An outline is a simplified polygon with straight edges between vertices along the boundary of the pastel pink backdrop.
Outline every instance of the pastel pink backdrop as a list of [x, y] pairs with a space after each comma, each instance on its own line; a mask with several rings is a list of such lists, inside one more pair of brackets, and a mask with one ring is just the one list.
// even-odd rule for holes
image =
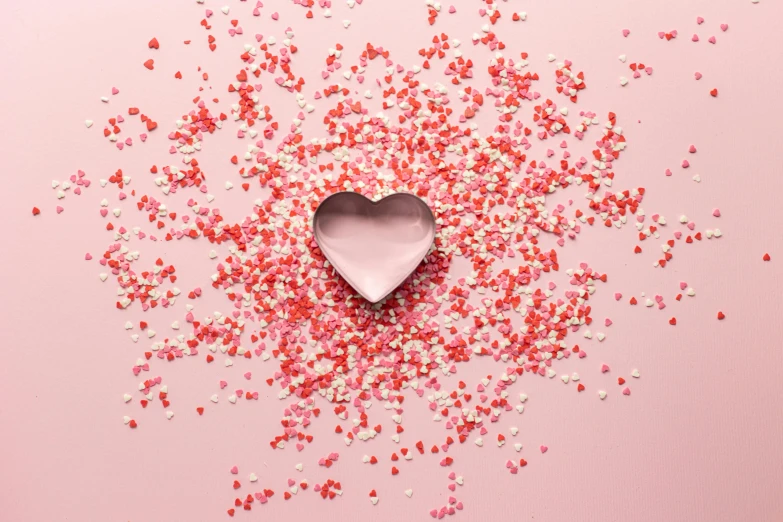
[[[3, 225], [0, 271], [0, 521], [222, 521], [234, 495], [228, 468], [239, 464], [241, 479], [252, 470], [279, 495], [240, 520], [428, 520], [428, 510], [446, 503], [446, 472], [433, 456], [418, 457], [391, 478], [387, 458], [396, 447], [387, 435], [346, 449], [328, 410], [312, 428], [317, 440], [303, 452], [270, 450], [267, 442], [278, 430], [282, 406], [271, 391], [259, 403], [211, 406], [203, 418], [195, 414], [229, 372], [194, 360], [160, 369], [172, 391], [175, 418], [123, 404], [122, 393], [134, 393], [137, 381], [129, 369], [146, 345], [132, 343], [122, 324], [145, 318], [164, 336], [171, 321], [182, 318], [182, 305], [148, 314], [113, 309], [115, 284], [99, 282], [97, 264], [84, 262], [85, 251], [99, 256], [111, 239], [97, 215], [99, 200], [117, 195], [95, 184], [120, 168], [134, 177], [132, 188], [155, 195], [147, 168], [167, 159], [165, 134], [198, 93], [197, 65], [208, 71], [223, 108], [228, 101], [225, 86], [238, 68], [237, 50], [255, 31], [279, 37], [289, 24], [296, 32], [298, 70], [307, 71], [308, 93], [316, 88], [327, 45], [343, 42], [348, 64], [367, 40], [390, 49], [400, 63], [413, 64], [417, 49], [441, 31], [460, 39], [470, 55], [470, 35], [488, 20], [477, 15], [480, 2], [446, 1], [434, 28], [427, 26], [425, 2], [368, 0], [353, 9], [335, 0], [331, 20], [305, 21], [303, 8], [281, 0], [266, 0], [261, 19], [249, 17], [249, 3], [225, 0], [246, 30], [245, 40], [217, 29], [218, 52], [205, 52], [206, 31], [198, 25], [206, 6], [219, 13], [222, 2], [76, 1], [8, 2], [0, 19], [1, 213]], [[779, 132], [783, 3], [772, 0], [648, 0], [563, 1], [500, 2], [504, 16], [496, 29], [511, 56], [526, 50], [544, 95], [555, 72], [547, 53], [572, 60], [589, 82], [577, 106], [603, 115], [613, 109], [631, 144], [617, 166], [619, 187], [646, 186], [645, 209], [666, 215], [671, 225], [684, 213], [703, 227], [720, 228], [725, 237], [676, 251], [675, 261], [664, 270], [652, 268], [654, 240], [642, 256], [633, 256], [634, 230], [587, 229], [561, 252], [561, 267], [587, 262], [610, 275], [592, 299], [599, 320], [614, 319], [604, 343], [591, 342], [588, 359], [562, 362], [557, 373], [579, 372], [591, 387], [583, 395], [557, 381], [526, 376], [513, 389], [531, 396], [524, 415], [504, 414], [497, 429], [518, 425], [528, 466], [514, 477], [504, 469], [505, 459], [517, 457], [510, 445], [456, 446], [454, 471], [466, 478], [457, 492], [465, 507], [455, 520], [712, 521], [783, 521], [783, 408], [781, 404], [781, 238]], [[148, 262], [162, 254], [178, 267], [178, 288], [205, 287], [196, 314], [226, 309], [226, 300], [207, 285], [214, 268], [206, 241], [166, 244], [134, 243]], [[237, 178], [226, 158], [240, 149], [230, 128], [209, 138], [199, 159], [211, 177], [211, 187], [229, 220], [240, 218], [252, 193], [222, 190], [223, 181]], [[104, 120], [134, 105], [154, 117], [161, 128], [145, 143], [119, 152], [100, 135]], [[329, 502], [309, 490], [284, 503], [281, 497], [287, 477], [319, 482], [329, 476], [341, 481], [346, 494]], [[421, 400], [406, 402], [406, 426], [424, 440], [441, 441], [445, 433]], [[81, 167], [94, 183], [80, 198], [69, 194], [58, 217], [51, 179], [66, 179]], [[669, 306], [664, 313], [613, 301], [613, 292], [666, 294]], [[621, 89], [617, 78], [631, 74], [617, 55], [654, 66], [654, 72]], [[297, 111], [289, 97], [267, 86], [283, 126]], [[500, 369], [487, 360], [461, 367], [459, 376], [469, 382]], [[641, 373], [629, 397], [621, 396], [613, 380], [637, 367]], [[697, 296], [679, 304], [671, 300], [681, 279], [697, 290]], [[699, 148], [689, 172], [676, 168], [692, 142]], [[341, 458], [328, 472], [314, 462], [334, 450]], [[372, 467], [360, 463], [364, 453], [377, 455], [384, 464]], [[659, 41], [657, 31], [679, 30], [675, 42]], [[135, 431], [121, 423], [127, 411], [141, 422]], [[124, 223], [138, 220], [131, 202], [125, 201]], [[513, 10], [527, 10], [528, 21], [511, 24]], [[122, 91], [105, 105], [99, 101], [114, 85]], [[160, 52], [148, 51], [146, 43], [153, 35], [161, 41]], [[256, 380], [275, 369], [270, 365], [255, 367]], [[369, 504], [368, 489], [378, 489], [379, 506]], [[597, 369], [610, 360], [614, 371], [602, 377]], [[388, 429], [390, 422], [378, 406], [373, 413]], [[156, 71], [148, 72], [140, 64], [154, 56]], [[485, 59], [476, 60], [476, 76], [484, 75]], [[599, 387], [611, 391], [605, 402], [595, 396]], [[35, 204], [44, 212], [34, 220], [29, 211]], [[445, 13], [450, 2], [458, 8], [456, 16]], [[694, 31], [703, 38], [697, 45], [689, 41]], [[581, 206], [582, 189], [570, 192]], [[713, 207], [721, 208], [722, 218], [711, 218]]]

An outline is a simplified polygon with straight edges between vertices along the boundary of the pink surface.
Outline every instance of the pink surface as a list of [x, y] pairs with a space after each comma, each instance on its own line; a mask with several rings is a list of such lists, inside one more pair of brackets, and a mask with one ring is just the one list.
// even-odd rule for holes
[[[528, 465], [518, 476], [507, 473], [503, 462], [520, 455], [488, 438], [483, 449], [471, 443], [454, 446], [455, 472], [465, 477], [458, 520], [713, 521], [775, 522], [783, 519], [783, 408], [781, 404], [781, 246], [779, 199], [783, 192], [778, 137], [782, 2], [684, 0], [569, 2], [560, 0], [508, 6], [496, 30], [513, 54], [529, 52], [532, 69], [550, 81], [556, 65], [545, 60], [550, 52], [586, 73], [588, 88], [579, 93], [579, 109], [617, 113], [630, 144], [621, 162], [622, 186], [646, 186], [645, 209], [666, 215], [672, 226], [682, 213], [710, 228], [720, 228], [724, 236], [680, 253], [666, 270], [652, 268], [657, 242], [634, 257], [635, 231], [589, 227], [560, 253], [561, 267], [588, 261], [611, 276], [591, 301], [598, 321], [614, 320], [603, 343], [591, 342], [591, 357], [560, 362], [558, 374], [577, 372], [592, 383], [589, 393], [576, 394], [574, 386], [526, 375], [511, 390], [529, 395], [524, 415], [505, 414], [492, 432], [518, 425]], [[135, 393], [138, 381], [128, 370], [145, 346], [130, 342], [124, 321], [151, 320], [162, 333], [183, 309], [117, 312], [113, 285], [100, 285], [95, 264], [83, 261], [85, 251], [97, 256], [111, 240], [97, 219], [98, 204], [105, 194], [96, 183], [81, 196], [58, 202], [49, 184], [84, 169], [92, 180], [109, 177], [118, 167], [133, 175], [136, 188], [151, 187], [149, 148], [166, 153], [165, 131], [120, 153], [99, 134], [102, 121], [132, 105], [141, 107], [166, 129], [188, 109], [200, 83], [195, 68], [200, 64], [216, 81], [217, 96], [236, 69], [236, 50], [244, 40], [227, 38], [223, 27], [217, 52], [204, 53], [205, 32], [198, 24], [207, 6], [222, 17], [217, 3], [130, 1], [15, 2], [0, 19], [3, 130], [0, 146], [3, 235], [0, 312], [0, 521], [227, 521], [225, 509], [234, 495], [229, 467], [239, 465], [241, 478], [253, 471], [279, 495], [241, 520], [428, 520], [428, 510], [446, 500], [447, 472], [434, 454], [419, 457], [398, 477], [390, 477], [388, 455], [399, 447], [385, 436], [346, 449], [330, 417], [312, 425], [317, 440], [303, 452], [271, 450], [266, 442], [278, 432], [281, 404], [272, 390], [258, 402], [231, 406], [224, 401], [200, 418], [192, 411], [208, 399], [228, 370], [195, 361], [165, 369], [169, 387], [176, 390], [179, 407], [171, 422], [158, 410], [135, 413], [143, 424], [135, 431], [122, 424], [124, 393]], [[267, 0], [263, 17], [244, 27], [282, 38], [285, 26], [292, 25], [314, 90], [326, 47], [339, 40], [354, 57], [368, 39], [413, 63], [417, 50], [442, 30], [470, 45], [470, 36], [488, 21], [477, 16], [478, 2], [454, 1], [459, 13], [448, 16], [446, 3], [434, 27], [427, 26], [425, 2], [368, 0], [353, 9], [335, 1], [333, 18], [305, 22], [302, 8], [287, 2]], [[180, 288], [205, 287], [214, 269], [207, 242], [147, 243], [139, 246], [147, 260], [164, 254], [179, 266]], [[199, 159], [218, 179], [213, 188], [228, 220], [241, 218], [248, 196], [242, 190], [217, 190], [235, 169], [226, 169], [226, 157], [239, 149], [232, 131], [215, 134]], [[697, 291], [696, 297], [670, 303], [665, 312], [614, 301], [613, 292], [672, 295], [682, 279]], [[288, 477], [316, 483], [330, 476], [343, 482], [344, 495], [330, 502], [302, 492], [287, 503], [280, 498]], [[444, 432], [422, 400], [409, 399], [405, 424], [426, 440], [442, 440]], [[616, 57], [623, 53], [656, 71], [621, 88], [617, 78], [632, 75]], [[501, 368], [484, 358], [460, 368], [459, 378], [471, 383]], [[281, 122], [288, 122], [298, 110], [287, 95], [270, 91]], [[203, 314], [226, 307], [221, 292], [206, 291], [197, 308]], [[614, 381], [637, 367], [641, 373], [630, 397], [621, 396]], [[153, 73], [140, 66], [151, 54], [145, 43], [155, 35], [161, 42]], [[335, 450], [341, 458], [328, 472], [315, 461]], [[699, 148], [688, 171], [678, 168], [691, 142]], [[529, 20], [511, 25], [511, 9], [526, 9]], [[371, 467], [360, 462], [364, 453], [377, 455], [384, 464]], [[678, 29], [677, 40], [659, 41], [657, 32]], [[233, 12], [249, 12], [249, 4], [228, 0]], [[490, 53], [482, 48], [476, 69], [482, 73]], [[376, 488], [381, 501], [373, 508], [366, 494]], [[600, 386], [613, 392], [604, 402], [594, 394]], [[609, 375], [599, 375], [602, 361], [613, 366]], [[44, 212], [36, 218], [29, 216], [33, 204]], [[568, 193], [581, 203], [583, 188]], [[273, 9], [280, 12], [280, 22], [268, 19]], [[381, 423], [390, 431], [394, 424], [384, 415]], [[254, 370], [265, 378], [272, 365]]]
[[395, 194], [374, 202], [357, 193], [339, 193], [322, 202], [313, 218], [313, 232], [320, 247], [338, 271], [360, 294], [373, 303], [378, 302], [404, 281], [416, 268], [432, 246], [435, 235], [435, 221], [425, 202], [410, 194]]

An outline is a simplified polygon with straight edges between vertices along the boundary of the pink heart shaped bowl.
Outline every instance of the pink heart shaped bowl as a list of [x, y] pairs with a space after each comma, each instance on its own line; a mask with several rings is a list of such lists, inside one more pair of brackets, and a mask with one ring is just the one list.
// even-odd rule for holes
[[409, 277], [427, 254], [433, 242], [436, 231], [434, 215], [426, 203], [416, 196], [406, 193], [396, 193], [374, 202], [355, 192], [340, 192], [323, 199], [313, 217], [314, 238], [324, 255], [346, 281], [370, 303], [377, 303], [387, 296]]

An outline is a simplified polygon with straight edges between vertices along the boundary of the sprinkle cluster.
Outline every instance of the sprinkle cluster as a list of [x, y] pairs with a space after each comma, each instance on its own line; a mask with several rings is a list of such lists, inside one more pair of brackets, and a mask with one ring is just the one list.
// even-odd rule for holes
[[[124, 394], [124, 402], [147, 410], [158, 401], [169, 420], [175, 417], [164, 376], [168, 364], [217, 364], [227, 375], [205, 401], [178, 399], [202, 417], [222, 402], [256, 401], [273, 392], [281, 402], [280, 430], [268, 443], [273, 450], [304, 452], [314, 437], [308, 427], [326, 413], [334, 414], [338, 446], [366, 443], [383, 434], [401, 446], [390, 455], [330, 454], [309, 459], [327, 470], [346, 457], [385, 467], [392, 476], [403, 474], [401, 463], [427, 453], [439, 455], [440, 466], [451, 469], [456, 460], [448, 454], [452, 444], [495, 445], [506, 454], [497, 461], [513, 474], [523, 473], [522, 443], [509, 444], [520, 430], [502, 433], [492, 427], [503, 414], [523, 414], [527, 399], [517, 380], [556, 377], [559, 359], [586, 358], [593, 338], [604, 341], [590, 301], [595, 291], [607, 291], [608, 275], [585, 262], [561, 268], [557, 252], [576, 241], [583, 227], [636, 228], [639, 240], [625, 252], [641, 254], [649, 241], [662, 241], [652, 267], [665, 270], [675, 251], [722, 235], [718, 228], [701, 229], [684, 214], [672, 232], [664, 216], [643, 210], [645, 190], [615, 170], [628, 142], [616, 114], [573, 109], [586, 85], [585, 74], [567, 59], [541, 77], [530, 69], [528, 53], [508, 49], [492, 28], [505, 16], [512, 22], [527, 21], [527, 13], [503, 14], [494, 0], [485, 0], [478, 14], [489, 21], [464, 44], [442, 32], [429, 37], [408, 66], [378, 42], [366, 44], [358, 55], [346, 56], [340, 42], [327, 47], [320, 85], [309, 87], [298, 70], [296, 32], [288, 26], [276, 37], [246, 34], [231, 9], [206, 10], [200, 25], [208, 34], [194, 43], [215, 52], [223, 28], [236, 42], [236, 70], [234, 77], [218, 79], [227, 99], [192, 97], [192, 107], [161, 136], [157, 123], [133, 106], [126, 111], [143, 125], [140, 142], [150, 141], [150, 193], [131, 189], [133, 176], [120, 170], [99, 183], [106, 192], [98, 211], [112, 239], [99, 257], [100, 279], [117, 283], [117, 309], [176, 307], [178, 298], [186, 299], [182, 320], [170, 324], [171, 334], [159, 337], [146, 321], [124, 323], [134, 342], [149, 342], [131, 368], [138, 394]], [[426, 200], [436, 216], [437, 238], [421, 265], [397, 291], [376, 306], [363, 301], [329, 264], [312, 236], [311, 219], [320, 201], [338, 191], [355, 191], [375, 200], [403, 190]], [[237, 147], [224, 158], [233, 175], [222, 187], [230, 191], [236, 182], [248, 196], [243, 220], [227, 221], [215, 205], [217, 184], [199, 166], [198, 155], [215, 131], [236, 133]], [[230, 479], [236, 496], [227, 512], [230, 517], [272, 501], [278, 487], [285, 501], [309, 489], [329, 501], [353, 493], [332, 479], [309, 486], [306, 478], [257, 488], [258, 475], [249, 473], [246, 480]], [[144, 261], [143, 240], [165, 242], [198, 241], [215, 266], [201, 287], [179, 290], [175, 265], [162, 259]], [[423, 441], [404, 419], [406, 398], [418, 397], [444, 429], [440, 439]], [[610, 393], [599, 384], [611, 368], [602, 362], [584, 379], [575, 373], [557, 379], [604, 401]], [[283, 89], [300, 110], [290, 122], [280, 121], [264, 94], [265, 89]], [[464, 509], [456, 493], [465, 480], [448, 469], [447, 502], [428, 511], [436, 519]], [[476, 382], [462, 381], [459, 368], [475, 358], [492, 358], [498, 370]], [[91, 186], [81, 170], [66, 181], [52, 181], [58, 200]], [[102, 134], [120, 150], [135, 142], [120, 138], [126, 120], [120, 114], [108, 120]], [[199, 297], [208, 290], [225, 296], [225, 309], [207, 314], [195, 312]], [[174, 43], [161, 36], [142, 43], [151, 53], [138, 74], [157, 74], [153, 54]], [[295, 0], [307, 21], [318, 7], [323, 17], [331, 17], [330, 0]], [[667, 307], [663, 293], [627, 297], [628, 306]], [[281, 17], [256, 1], [242, 14], [278, 22]], [[428, 1], [422, 15], [434, 26], [439, 15], [457, 11]], [[549, 198], [568, 189], [584, 195], [584, 201], [552, 204]], [[617, 378], [618, 395], [631, 395], [630, 379], [641, 375], [631, 369]], [[113, 198], [135, 201], [137, 215], [109, 209]], [[187, 208], [170, 209], [165, 198], [180, 191], [188, 191]], [[634, 78], [653, 74], [652, 66], [637, 61], [629, 65]], [[124, 423], [139, 430], [144, 413], [127, 411]], [[305, 135], [302, 124], [311, 118], [320, 124], [320, 134]], [[683, 281], [671, 297], [694, 296], [696, 291]], [[442, 71], [442, 81], [429, 84], [419, 77]], [[675, 40], [676, 29], [657, 33], [663, 41]], [[376, 505], [381, 495], [371, 488], [369, 498]], [[683, 147], [695, 159], [696, 146]], [[400, 488], [409, 499], [414, 491]]]

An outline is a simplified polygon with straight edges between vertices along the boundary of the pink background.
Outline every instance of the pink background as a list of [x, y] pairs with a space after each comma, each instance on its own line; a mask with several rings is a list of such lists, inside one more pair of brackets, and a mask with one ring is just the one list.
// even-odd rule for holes
[[[466, 55], [476, 54], [476, 76], [484, 76], [487, 52], [470, 46], [470, 35], [488, 21], [475, 13], [481, 3], [454, 0], [458, 14], [447, 15], [448, 0], [433, 29], [427, 25], [424, 1], [366, 1], [352, 10], [336, 1], [331, 19], [304, 20], [304, 9], [287, 1], [267, 0], [261, 19], [249, 17], [250, 4], [227, 0], [233, 16], [223, 18], [220, 2], [80, 1], [9, 2], [0, 17], [2, 138], [0, 144], [2, 243], [0, 269], [0, 521], [222, 521], [234, 495], [229, 467], [239, 464], [241, 480], [251, 471], [278, 494], [266, 505], [236, 516], [237, 520], [429, 520], [428, 511], [445, 503], [447, 478], [434, 455], [418, 457], [391, 478], [387, 456], [398, 447], [386, 435], [346, 449], [329, 411], [311, 428], [317, 441], [301, 453], [270, 450], [267, 441], [277, 433], [283, 404], [271, 394], [256, 403], [212, 406], [208, 399], [229, 371], [193, 361], [164, 369], [177, 416], [168, 422], [159, 407], [150, 412], [122, 403], [122, 393], [135, 393], [137, 381], [129, 370], [147, 344], [133, 344], [122, 324], [144, 318], [163, 336], [184, 309], [117, 312], [113, 283], [100, 284], [97, 264], [83, 261], [85, 251], [99, 256], [111, 240], [97, 214], [100, 199], [117, 194], [96, 184], [119, 168], [133, 176], [132, 188], [158, 196], [148, 173], [149, 164], [168, 161], [166, 134], [198, 92], [197, 65], [208, 71], [226, 113], [225, 86], [238, 69], [237, 50], [256, 31], [279, 38], [288, 24], [297, 32], [299, 70], [307, 70], [308, 94], [316, 88], [327, 45], [345, 44], [344, 63], [350, 64], [368, 39], [389, 49], [406, 67], [417, 60], [416, 50], [442, 31], [462, 40]], [[458, 520], [515, 519], [549, 521], [783, 521], [783, 408], [781, 404], [781, 240], [779, 132], [783, 3], [773, 0], [605, 0], [590, 2], [540, 1], [500, 3], [504, 17], [496, 29], [511, 54], [530, 52], [531, 69], [542, 75], [538, 89], [554, 98], [552, 53], [585, 71], [588, 85], [576, 106], [604, 115], [613, 109], [630, 142], [618, 167], [617, 188], [645, 186], [645, 211], [664, 214], [674, 230], [681, 213], [696, 221], [699, 228], [720, 228], [725, 237], [675, 251], [675, 261], [664, 270], [651, 268], [659, 241], [647, 241], [645, 253], [634, 257], [635, 231], [588, 228], [561, 252], [561, 267], [587, 261], [610, 277], [593, 298], [597, 321], [614, 320], [604, 343], [591, 342], [589, 358], [558, 364], [558, 374], [579, 372], [589, 391], [578, 395], [573, 385], [525, 375], [513, 390], [530, 395], [525, 414], [505, 413], [482, 449], [469, 443], [453, 449], [454, 471], [466, 479], [457, 492], [465, 507]], [[207, 284], [214, 269], [204, 240], [175, 245], [135, 243], [148, 262], [163, 254], [178, 267], [178, 288], [205, 287], [198, 315], [227, 308], [225, 300]], [[228, 193], [221, 188], [226, 178], [240, 184], [225, 158], [244, 149], [230, 126], [208, 138], [199, 160], [212, 177], [210, 186], [229, 221], [241, 218], [249, 197], [238, 188]], [[104, 120], [137, 105], [161, 126], [147, 142], [119, 152], [100, 135]], [[282, 493], [288, 477], [316, 482], [332, 477], [343, 482], [344, 496], [328, 502], [309, 490], [284, 503]], [[426, 440], [442, 441], [446, 433], [421, 400], [406, 403], [406, 425]], [[80, 197], [69, 194], [58, 217], [51, 179], [64, 180], [81, 167], [95, 184]], [[615, 290], [630, 295], [663, 293], [669, 305], [664, 313], [613, 301]], [[654, 66], [654, 72], [621, 88], [617, 78], [632, 75], [617, 55]], [[198, 24], [205, 6], [214, 9], [218, 52], [206, 52], [206, 32]], [[288, 96], [268, 88], [282, 126], [298, 111]], [[457, 375], [470, 383], [500, 368], [477, 359]], [[514, 477], [504, 469], [518, 439], [529, 465]], [[629, 397], [621, 396], [614, 380], [636, 368], [642, 372]], [[500, 450], [493, 443], [496, 431], [518, 425], [521, 433]], [[247, 38], [228, 38], [226, 18], [238, 17]], [[697, 290], [697, 297], [672, 301], [681, 279]], [[341, 455], [329, 472], [315, 461], [333, 450]], [[360, 461], [363, 454], [376, 454], [383, 464], [371, 468]], [[529, 21], [511, 24], [512, 10], [527, 10]], [[142, 217], [125, 201], [124, 224]], [[679, 30], [675, 41], [659, 41], [657, 31]], [[390, 431], [391, 422], [379, 404], [373, 414]], [[106, 105], [99, 101], [114, 85], [122, 91]], [[136, 431], [121, 423], [126, 413], [141, 421]], [[276, 368], [270, 363], [254, 370], [263, 379]], [[162, 50], [152, 53], [145, 43], [156, 35]], [[366, 494], [376, 488], [381, 501], [373, 508]], [[153, 73], [140, 66], [149, 57], [156, 58]], [[693, 167], [684, 172], [677, 165], [688, 155]], [[599, 375], [602, 361], [613, 366], [610, 375]], [[194, 414], [196, 404], [209, 407], [203, 418]], [[610, 390], [605, 402], [595, 397], [596, 389]], [[31, 206], [42, 208], [42, 216], [31, 218]], [[273, 10], [280, 11], [280, 22], [268, 19]], [[582, 188], [571, 193], [581, 206]], [[126, 132], [138, 136], [137, 121]], [[699, 153], [687, 155], [691, 142]]]

